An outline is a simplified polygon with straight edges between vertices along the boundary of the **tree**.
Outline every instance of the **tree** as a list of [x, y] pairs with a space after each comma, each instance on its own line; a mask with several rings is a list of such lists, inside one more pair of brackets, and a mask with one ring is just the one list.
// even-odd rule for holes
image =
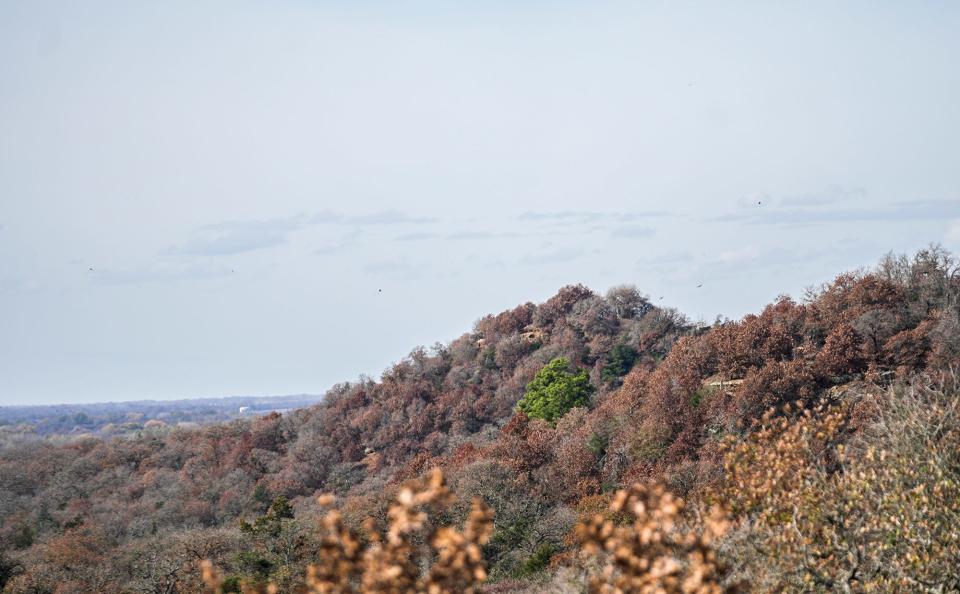
[[609, 383], [616, 383], [631, 370], [638, 358], [639, 354], [636, 349], [628, 345], [620, 343], [611, 349], [607, 364], [604, 367], [601, 373], [602, 380]]
[[573, 407], [586, 405], [595, 388], [589, 382], [588, 372], [584, 370], [574, 373], [568, 360], [564, 358], [556, 358], [539, 371], [531, 382], [527, 384], [525, 396], [517, 403], [517, 408], [531, 418], [543, 419], [552, 424]]
[[249, 538], [247, 549], [238, 555], [238, 563], [242, 571], [255, 582], [261, 582], [269, 579], [285, 586], [298, 573], [299, 563], [303, 557], [303, 553], [311, 548], [306, 529], [295, 521], [293, 508], [284, 496], [276, 498], [265, 515], [256, 518], [252, 523], [242, 520], [240, 524], [240, 531]]
[[614, 309], [617, 315], [622, 318], [639, 318], [644, 316], [648, 312], [653, 309], [653, 305], [649, 301], [634, 285], [620, 285], [610, 288], [606, 295], [606, 300]]
[[0, 551], [0, 590], [1, 592], [8, 581], [17, 573], [18, 565], [7, 558], [4, 551]]

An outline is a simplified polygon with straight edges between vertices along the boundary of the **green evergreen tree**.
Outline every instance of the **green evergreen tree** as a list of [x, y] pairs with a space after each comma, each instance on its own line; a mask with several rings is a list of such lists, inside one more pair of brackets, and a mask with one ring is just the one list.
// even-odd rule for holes
[[552, 424], [572, 408], [586, 405], [595, 388], [590, 384], [587, 370], [573, 371], [568, 360], [564, 358], [558, 358], [553, 360], [540, 370], [531, 382], [527, 385], [525, 396], [517, 403], [517, 408], [531, 418], [544, 419]]

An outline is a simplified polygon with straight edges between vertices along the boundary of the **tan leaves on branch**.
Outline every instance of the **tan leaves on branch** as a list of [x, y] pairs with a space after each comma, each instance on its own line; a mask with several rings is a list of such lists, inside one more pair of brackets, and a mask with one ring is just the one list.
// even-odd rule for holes
[[636, 484], [629, 490], [618, 491], [609, 507], [614, 514], [629, 513], [634, 518], [631, 524], [619, 525], [599, 514], [577, 526], [576, 535], [585, 553], [605, 556], [606, 562], [600, 575], [594, 577], [590, 584], [591, 592], [599, 594], [718, 594], [737, 591], [735, 587], [725, 586], [720, 581], [723, 571], [713, 548], [714, 543], [727, 529], [726, 515], [718, 508], [713, 508], [701, 531], [678, 529], [684, 502], [659, 485], [647, 486]]
[[[476, 499], [462, 529], [450, 527], [434, 527], [432, 520], [454, 503], [455, 498], [446, 486], [441, 472], [435, 468], [426, 478], [411, 483], [401, 489], [388, 511], [389, 525], [385, 534], [378, 533], [371, 519], [366, 524], [368, 542], [365, 546], [360, 538], [344, 525], [340, 511], [333, 507], [337, 500], [331, 495], [322, 495], [317, 502], [329, 509], [321, 520], [319, 562], [308, 567], [305, 591], [314, 594], [349, 594], [361, 592], [383, 594], [409, 594], [418, 593], [439, 594], [470, 593], [487, 578], [481, 547], [489, 541], [493, 531], [493, 511]], [[202, 567], [204, 582], [210, 592], [221, 594], [223, 579], [208, 561]], [[263, 592], [275, 592], [268, 587]]]

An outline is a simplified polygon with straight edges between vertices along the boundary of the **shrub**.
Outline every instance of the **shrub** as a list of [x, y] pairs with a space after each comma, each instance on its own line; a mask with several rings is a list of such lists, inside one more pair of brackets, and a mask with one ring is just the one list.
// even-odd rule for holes
[[[461, 531], [451, 527], [438, 527], [431, 521], [451, 506], [455, 498], [446, 486], [441, 472], [436, 469], [427, 477], [402, 487], [388, 512], [389, 526], [385, 534], [375, 531], [372, 519], [366, 523], [368, 545], [364, 548], [358, 535], [345, 526], [341, 512], [331, 507], [337, 499], [331, 495], [322, 495], [318, 502], [329, 509], [320, 522], [320, 563], [308, 567], [305, 589], [298, 586], [295, 590], [319, 594], [428, 592], [436, 594], [472, 593], [488, 576], [480, 548], [489, 541], [493, 529], [492, 510], [476, 499]], [[202, 576], [208, 592], [219, 594], [226, 592], [225, 581], [215, 567], [208, 561], [202, 564]], [[275, 584], [263, 586], [243, 586], [243, 592], [280, 592]]]
[[517, 403], [517, 408], [533, 419], [542, 419], [552, 424], [572, 408], [578, 406], [585, 406], [594, 389], [590, 383], [588, 373], [584, 370], [574, 373], [567, 359], [557, 357], [540, 370], [527, 386], [525, 396]]
[[[757, 591], [796, 592], [825, 591], [852, 592], [956, 592], [960, 587], [960, 534], [956, 529], [960, 508], [960, 405], [953, 379], [948, 386], [915, 385], [908, 388], [894, 387], [879, 396], [864, 395], [860, 404], [808, 409], [797, 415], [768, 417], [762, 427], [731, 448], [726, 458], [725, 496], [734, 508], [743, 529], [729, 546]], [[848, 431], [866, 412], [873, 420], [851, 438]]]
[[605, 567], [590, 580], [590, 591], [595, 594], [610, 594], [626, 592], [672, 594], [722, 594], [739, 591], [737, 585], [722, 585], [726, 572], [714, 553], [714, 542], [727, 531], [728, 523], [725, 513], [719, 508], [713, 508], [705, 520], [703, 531], [676, 529], [684, 503], [659, 485], [647, 486], [636, 484], [630, 489], [617, 492], [610, 505], [611, 515], [631, 514], [633, 523], [619, 524], [599, 513], [577, 525], [574, 534], [586, 553], [605, 556]]

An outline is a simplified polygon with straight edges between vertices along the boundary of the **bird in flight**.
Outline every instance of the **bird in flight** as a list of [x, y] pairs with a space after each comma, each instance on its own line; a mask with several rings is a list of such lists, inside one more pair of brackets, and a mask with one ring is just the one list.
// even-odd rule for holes
[[90, 271], [94, 271], [94, 268], [92, 267], [88, 267], [89, 272]]
[[702, 283], [698, 283], [697, 286], [697, 288], [701, 288], [702, 287]]

